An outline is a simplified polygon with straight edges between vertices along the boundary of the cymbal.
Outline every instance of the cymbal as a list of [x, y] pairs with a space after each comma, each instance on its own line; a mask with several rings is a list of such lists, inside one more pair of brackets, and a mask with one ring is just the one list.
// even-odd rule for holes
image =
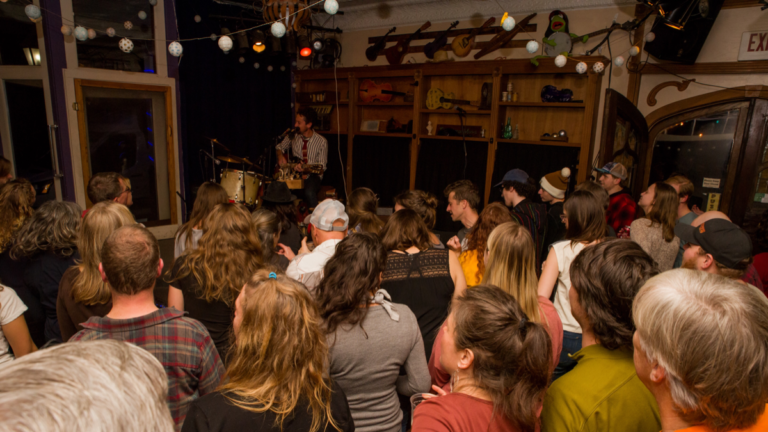
[[217, 156], [217, 158], [221, 161], [231, 163], [242, 164], [253, 165], [251, 162], [246, 159], [245, 159], [229, 155], [231, 156]]
[[216, 139], [214, 138], [204, 137], [211, 142], [216, 144], [223, 148], [224, 150], [229, 151], [231, 150]]

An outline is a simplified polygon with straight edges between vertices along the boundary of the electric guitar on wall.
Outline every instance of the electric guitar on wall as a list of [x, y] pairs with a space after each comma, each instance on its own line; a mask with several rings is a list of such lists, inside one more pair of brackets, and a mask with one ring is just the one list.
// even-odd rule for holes
[[431, 23], [428, 21], [423, 25], [419, 29], [406, 39], [398, 41], [396, 45], [385, 50], [385, 57], [390, 65], [397, 65], [401, 64], [404, 57], [407, 54], [411, 41], [423, 31], [430, 27]]
[[454, 21], [450, 26], [450, 27], [441, 34], [433, 41], [425, 45], [424, 52], [427, 58], [433, 59], [436, 52], [443, 48], [447, 43], [448, 33], [454, 28], [458, 25], [459, 21]]
[[495, 22], [495, 18], [491, 17], [480, 27], [474, 29], [468, 34], [455, 37], [451, 43], [454, 54], [458, 57], [466, 57], [474, 47], [476, 35], [482, 30], [489, 27]]
[[373, 45], [367, 48], [365, 52], [365, 55], [368, 60], [374, 62], [377, 58], [379, 53], [386, 45], [388, 35], [395, 31], [396, 31], [396, 27], [393, 27], [378, 41]]

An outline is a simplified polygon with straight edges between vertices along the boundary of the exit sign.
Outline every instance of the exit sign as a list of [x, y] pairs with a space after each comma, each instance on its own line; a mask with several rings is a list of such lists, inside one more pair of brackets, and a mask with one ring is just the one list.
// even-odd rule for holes
[[743, 33], [738, 58], [739, 61], [755, 60], [768, 60], [768, 30], [762, 31], [752, 31]]

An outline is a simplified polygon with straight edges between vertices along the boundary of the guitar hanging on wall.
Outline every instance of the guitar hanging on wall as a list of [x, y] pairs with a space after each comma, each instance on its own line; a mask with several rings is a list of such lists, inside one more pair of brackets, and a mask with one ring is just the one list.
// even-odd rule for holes
[[372, 62], [376, 60], [378, 56], [380, 51], [386, 46], [387, 38], [392, 32], [396, 31], [396, 27], [393, 27], [380, 39], [373, 45], [367, 48], [365, 52], [365, 55], [368, 60]]
[[451, 23], [450, 27], [442, 33], [433, 41], [429, 43], [424, 46], [424, 53], [428, 59], [434, 59], [435, 53], [444, 47], [447, 43], [448, 33], [454, 28], [458, 25], [459, 21], [454, 21], [456, 22]]
[[376, 100], [383, 102], [390, 102], [393, 96], [403, 96], [405, 102], [413, 102], [412, 94], [402, 92], [394, 91], [392, 85], [389, 83], [385, 83], [378, 85], [373, 81], [366, 78], [365, 80], [361, 81], [359, 89], [359, 97], [361, 102], [366, 103], [370, 103]]
[[423, 31], [430, 27], [431, 23], [428, 21], [415, 32], [407, 38], [402, 40], [398, 41], [396, 45], [386, 49], [385, 52], [385, 57], [390, 65], [397, 65], [401, 64], [405, 55], [407, 54], [411, 41]]
[[474, 29], [468, 34], [455, 37], [451, 43], [452, 49], [455, 55], [462, 58], [467, 56], [471, 51], [474, 48], [476, 36], [480, 31], [491, 26], [495, 22], [495, 18], [491, 17], [480, 27]]

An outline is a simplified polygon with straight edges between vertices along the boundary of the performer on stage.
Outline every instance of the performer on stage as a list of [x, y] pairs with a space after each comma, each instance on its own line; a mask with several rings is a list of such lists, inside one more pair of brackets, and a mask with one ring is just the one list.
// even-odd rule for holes
[[293, 168], [298, 172], [303, 173], [304, 185], [304, 199], [310, 209], [318, 205], [317, 195], [321, 185], [322, 175], [305, 173], [303, 166], [307, 164], [322, 164], [323, 173], [326, 169], [328, 145], [327, 140], [319, 134], [314, 132], [313, 127], [318, 118], [315, 109], [304, 107], [297, 111], [295, 127], [299, 131], [292, 139], [289, 135], [276, 147], [277, 151], [278, 163], [281, 166], [288, 162], [285, 153], [290, 147], [293, 155], [302, 161]]

